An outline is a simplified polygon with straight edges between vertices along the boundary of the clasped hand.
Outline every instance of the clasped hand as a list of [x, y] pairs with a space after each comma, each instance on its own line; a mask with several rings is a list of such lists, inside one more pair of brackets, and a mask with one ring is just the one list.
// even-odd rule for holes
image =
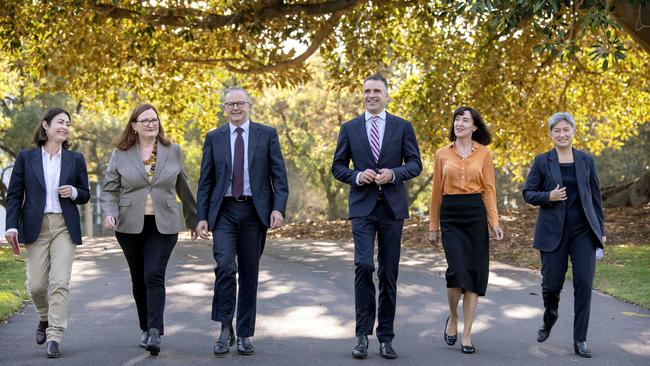
[[378, 173], [371, 169], [367, 169], [359, 174], [359, 182], [362, 184], [369, 184], [374, 182], [378, 185], [383, 185], [388, 183], [392, 181], [393, 177], [393, 173], [391, 169], [379, 169]]

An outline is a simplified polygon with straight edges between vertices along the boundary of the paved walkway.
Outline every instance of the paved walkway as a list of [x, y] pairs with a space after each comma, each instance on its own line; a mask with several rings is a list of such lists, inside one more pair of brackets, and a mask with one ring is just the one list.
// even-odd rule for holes
[[400, 356], [396, 361], [384, 360], [378, 355], [378, 342], [371, 338], [368, 360], [352, 360], [350, 353], [354, 340], [354, 317], [352, 244], [321, 241], [272, 241], [267, 244], [261, 265], [256, 335], [253, 339], [256, 354], [242, 357], [234, 352], [218, 359], [211, 352], [218, 326], [209, 319], [214, 274], [211, 247], [208, 242], [179, 242], [168, 267], [166, 322], [161, 354], [154, 358], [137, 346], [139, 332], [136, 313], [130, 290], [130, 279], [125, 259], [113, 238], [88, 240], [78, 251], [73, 270], [69, 328], [61, 347], [64, 357], [57, 360], [46, 360], [44, 347], [35, 345], [34, 331], [37, 321], [32, 305], [0, 327], [0, 365], [35, 365], [54, 364], [70, 366], [139, 365], [373, 365], [381, 364], [422, 365], [565, 365], [569, 364], [602, 365], [650, 365], [650, 312], [598, 293], [594, 293], [588, 343], [595, 355], [591, 361], [574, 356], [572, 348], [572, 286], [568, 282], [560, 305], [560, 317], [549, 340], [542, 344], [536, 342], [536, 330], [541, 320], [540, 277], [535, 272], [492, 262], [488, 295], [480, 299], [473, 340], [478, 352], [473, 355], [462, 355], [458, 345], [450, 347], [444, 343], [442, 334], [447, 312], [444, 275], [445, 264], [443, 256], [424, 250], [403, 250], [400, 270], [395, 347]]

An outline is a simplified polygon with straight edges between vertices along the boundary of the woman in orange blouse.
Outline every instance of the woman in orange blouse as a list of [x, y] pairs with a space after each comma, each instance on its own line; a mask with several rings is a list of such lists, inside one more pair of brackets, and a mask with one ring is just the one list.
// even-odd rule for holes
[[456, 343], [458, 317], [457, 308], [460, 298], [464, 294], [463, 304], [464, 324], [461, 346], [462, 353], [470, 354], [476, 352], [471, 340], [471, 330], [479, 296], [484, 296], [487, 288], [489, 264], [489, 241], [488, 222], [498, 240], [503, 239], [503, 231], [499, 225], [497, 209], [494, 170], [491, 153], [486, 147], [491, 141], [491, 136], [479, 113], [474, 109], [467, 107], [460, 107], [454, 111], [449, 138], [452, 143], [438, 150], [435, 156], [433, 183], [430, 211], [430, 231], [429, 240], [435, 245], [442, 239], [448, 266], [446, 273], [448, 302], [450, 309], [450, 314], [445, 323], [444, 339], [449, 346]]

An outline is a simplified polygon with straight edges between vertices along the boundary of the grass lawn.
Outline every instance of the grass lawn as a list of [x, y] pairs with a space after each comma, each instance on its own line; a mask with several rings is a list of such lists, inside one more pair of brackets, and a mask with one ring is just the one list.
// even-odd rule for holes
[[597, 262], [596, 273], [594, 287], [600, 291], [621, 299], [641, 306], [650, 310], [650, 245], [605, 245], [605, 256], [602, 260]]
[[0, 322], [4, 321], [12, 315], [22, 307], [24, 300], [28, 300], [28, 294], [25, 287], [25, 270], [24, 255], [17, 257], [14, 256], [10, 247], [2, 245], [0, 248]]

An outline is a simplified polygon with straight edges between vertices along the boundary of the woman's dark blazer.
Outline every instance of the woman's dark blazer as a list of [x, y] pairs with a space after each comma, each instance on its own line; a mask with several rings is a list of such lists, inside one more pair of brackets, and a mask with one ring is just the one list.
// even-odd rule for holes
[[[549, 202], [550, 192], [558, 185], [563, 186], [557, 151], [553, 149], [536, 157], [530, 170], [523, 191], [524, 200], [531, 205], [540, 206], [536, 226], [533, 246], [537, 249], [545, 252], [554, 251], [560, 243], [564, 229], [566, 205], [564, 201]], [[604, 219], [601, 192], [593, 157], [589, 154], [573, 148], [573, 153], [580, 201], [590, 227], [597, 239], [597, 246], [603, 248], [602, 238], [604, 234]]]
[[[6, 198], [6, 228], [17, 228], [19, 242], [27, 244], [36, 241], [40, 233], [41, 225], [44, 214], [46, 198], [46, 189], [42, 159], [42, 148], [38, 147], [21, 151], [18, 155], [14, 164]], [[86, 203], [90, 200], [89, 186], [86, 165], [83, 154], [62, 148], [61, 157], [61, 167], [59, 185], [71, 185], [77, 189], [77, 197], [74, 201], [69, 198], [60, 198], [59, 200], [65, 222], [73, 243], [80, 245], [82, 243], [79, 211], [77, 205]]]

